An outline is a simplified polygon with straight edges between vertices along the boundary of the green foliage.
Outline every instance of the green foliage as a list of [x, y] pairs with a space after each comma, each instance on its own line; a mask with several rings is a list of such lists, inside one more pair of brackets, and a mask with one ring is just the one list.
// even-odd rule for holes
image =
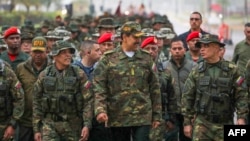
[[14, 11], [12, 13], [6, 12], [0, 12], [1, 17], [0, 18], [0, 25], [8, 25], [19, 26], [23, 25], [23, 24], [26, 19], [30, 20], [35, 24], [40, 24], [42, 20], [46, 20], [44, 19], [50, 20], [50, 21], [55, 19], [56, 15], [58, 15], [58, 13], [56, 12], [35, 12], [31, 11], [28, 15], [26, 12]]

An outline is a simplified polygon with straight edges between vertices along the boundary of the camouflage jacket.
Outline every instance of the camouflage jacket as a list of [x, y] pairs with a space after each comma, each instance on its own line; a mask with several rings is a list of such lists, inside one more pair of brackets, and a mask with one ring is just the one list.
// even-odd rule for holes
[[[57, 116], [62, 116], [63, 119], [66, 115], [69, 119], [65, 121], [71, 121], [70, 117], [74, 117], [78, 116], [84, 119], [84, 126], [91, 127], [91, 121], [93, 117], [93, 100], [92, 96], [89, 91], [89, 85], [87, 77], [83, 71], [79, 68], [71, 65], [60, 73], [57, 70], [54, 64], [48, 67], [43, 71], [40, 74], [35, 84], [33, 94], [33, 126], [34, 132], [40, 132], [40, 128], [47, 113], [49, 114], [53, 114]], [[59, 107], [50, 107], [43, 103], [42, 99], [48, 97], [52, 97], [52, 94], [54, 99], [58, 100], [59, 103], [62, 102], [60, 98], [63, 98], [66, 103], [64, 104], [59, 104]], [[50, 101], [51, 103], [47, 105], [51, 106], [54, 104]], [[73, 93], [73, 99], [72, 101], [71, 93]], [[56, 109], [54, 112], [53, 108]], [[61, 108], [60, 106], [65, 106]]]
[[17, 78], [16, 75], [10, 67], [5, 65], [1, 59], [0, 61], [0, 86], [1, 90], [0, 93], [0, 97], [1, 101], [0, 102], [5, 102], [0, 104], [1, 105], [0, 118], [1, 121], [8, 120], [10, 125], [15, 126], [17, 121], [19, 121], [20, 117], [23, 115], [24, 111], [24, 93], [21, 84]]
[[24, 90], [25, 96], [25, 109], [24, 114], [21, 119], [20, 122], [20, 124], [22, 124], [27, 127], [32, 127], [32, 105], [33, 95], [32, 91], [33, 91], [34, 84], [36, 81], [40, 72], [46, 68], [47, 64], [49, 64], [47, 60], [47, 62], [40, 71], [35, 71], [35, 70], [32, 64], [32, 60], [30, 57], [29, 59], [22, 63], [18, 65], [16, 70], [16, 74], [21, 83]]
[[135, 52], [134, 56], [130, 58], [124, 53], [120, 47], [119, 47], [111, 51], [106, 52], [103, 57], [99, 62], [94, 72], [94, 77], [93, 81], [94, 85], [95, 100], [94, 104], [95, 110], [95, 116], [103, 112], [108, 114], [109, 118], [108, 124], [113, 127], [132, 126], [151, 125], [152, 121], [160, 121], [162, 116], [161, 97], [159, 83], [156, 66], [148, 52], [144, 51], [140, 49]]
[[[193, 116], [202, 112], [200, 111], [197, 112], [197, 108], [196, 105], [198, 100], [201, 103], [201, 96], [198, 94], [200, 90], [203, 96], [208, 95], [215, 97], [213, 99], [209, 100], [211, 104], [211, 101], [218, 106], [213, 105], [213, 110], [218, 111], [222, 109], [223, 105], [228, 105], [228, 103], [222, 102], [216, 102], [223, 100], [218, 96], [222, 95], [231, 99], [227, 99], [229, 103], [235, 103], [231, 105], [226, 107], [226, 108], [230, 109], [232, 105], [232, 111], [225, 113], [222, 112], [218, 115], [225, 116], [223, 115], [229, 116], [230, 120], [233, 120], [233, 113], [236, 108], [237, 118], [246, 118], [248, 111], [248, 105], [247, 101], [248, 99], [248, 95], [244, 86], [244, 82], [238, 68], [236, 67], [234, 63], [225, 60], [221, 60], [214, 64], [209, 64], [204, 61], [200, 62], [190, 73], [185, 83], [182, 96], [182, 113], [184, 116], [184, 125], [191, 125], [191, 119], [195, 117]], [[211, 109], [209, 105], [205, 108], [205, 114], [208, 115]], [[204, 76], [203, 76], [205, 72], [205, 74], [209, 74]], [[228, 75], [230, 77], [224, 77]], [[208, 79], [209, 77], [210, 81], [207, 81]], [[217, 104], [222, 104], [220, 106]], [[200, 84], [200, 88], [198, 87]]]

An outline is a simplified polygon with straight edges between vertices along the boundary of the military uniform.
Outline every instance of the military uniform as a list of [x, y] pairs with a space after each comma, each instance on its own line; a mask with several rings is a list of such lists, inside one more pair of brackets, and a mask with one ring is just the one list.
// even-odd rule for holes
[[[226, 124], [233, 124], [233, 116], [236, 109], [237, 117], [239, 119], [246, 119], [248, 112], [248, 95], [244, 86], [244, 82], [239, 70], [234, 63], [224, 60], [220, 60], [215, 63], [208, 63], [205, 57], [204, 61], [200, 62], [190, 73], [185, 83], [185, 84], [182, 96], [182, 113], [184, 117], [184, 126], [193, 125], [193, 131], [192, 140], [210, 140], [223, 141], [223, 126]], [[212, 45], [217, 44], [220, 46], [224, 46], [225, 44], [219, 42], [217, 35], [208, 35], [210, 34], [204, 36], [196, 43], [196, 47], [200, 47], [202, 43], [206, 45], [202, 46], [205, 48], [207, 44]], [[216, 59], [220, 59], [219, 54]], [[215, 47], [211, 49], [219, 49]], [[192, 125], [192, 120], [194, 120]], [[208, 44], [213, 43], [215, 44]]]
[[[84, 73], [81, 69], [75, 66], [70, 65], [65, 69], [60, 71], [56, 68], [55, 64], [53, 64], [40, 73], [39, 77], [35, 84], [33, 94], [33, 127], [34, 133], [42, 133], [42, 140], [55, 140], [62, 141], [60, 140], [74, 141], [79, 140], [81, 135], [81, 130], [83, 126], [90, 128], [91, 126], [91, 121], [93, 113], [92, 104], [92, 95], [90, 94], [88, 89], [89, 87], [86, 75]], [[70, 49], [71, 53], [74, 53], [74, 48], [66, 41], [57, 41], [54, 45], [51, 53], [55, 56], [60, 53], [61, 50]]]
[[4, 63], [0, 58], [0, 139], [3, 139], [4, 132], [7, 126], [7, 125], [11, 125], [14, 129], [15, 128], [20, 118], [23, 114], [24, 110], [24, 95], [22, 87], [15, 74], [11, 69], [11, 68]]
[[[24, 62], [23, 62], [17, 66], [16, 73], [16, 74], [18, 78], [22, 84], [25, 94], [25, 110], [23, 115], [20, 120], [20, 124], [19, 138], [21, 140], [30, 141], [34, 140], [34, 137], [32, 121], [32, 109], [33, 105], [32, 101], [33, 95], [32, 91], [33, 91], [34, 84], [36, 81], [40, 72], [44, 70], [47, 66], [49, 63], [49, 59], [46, 60], [48, 61], [44, 61], [44, 63], [40, 70], [37, 70], [36, 66], [35, 68], [34, 65], [34, 61], [31, 56], [29, 59]], [[40, 51], [45, 52], [46, 50], [46, 40], [45, 38], [40, 36], [33, 39], [31, 51]], [[37, 44], [38, 42], [42, 44]]]

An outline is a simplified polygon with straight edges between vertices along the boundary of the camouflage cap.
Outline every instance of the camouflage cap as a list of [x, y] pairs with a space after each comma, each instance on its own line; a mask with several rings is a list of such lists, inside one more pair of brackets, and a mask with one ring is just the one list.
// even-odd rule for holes
[[132, 21], [128, 21], [130, 22], [126, 22], [126, 23], [122, 25], [121, 29], [121, 33], [129, 33], [135, 36], [136, 37], [140, 37], [145, 34], [142, 32], [141, 33], [141, 28], [140, 24]]
[[23, 32], [21, 32], [21, 40], [32, 40], [35, 36], [33, 32], [29, 32], [25, 31]]
[[73, 44], [67, 41], [62, 40], [58, 40], [60, 41], [56, 41], [52, 46], [52, 49], [50, 53], [51, 56], [55, 56], [59, 54], [60, 52], [61, 51], [66, 49], [70, 49], [71, 54], [74, 54], [75, 52], [75, 48]]
[[41, 27], [44, 28], [49, 28], [50, 26], [50, 21], [46, 20], [43, 20], [41, 24]]
[[46, 52], [47, 42], [45, 38], [41, 36], [39, 36], [35, 37], [32, 41], [32, 45], [31, 50], [33, 51], [37, 50], [42, 51], [44, 52], [45, 50]]
[[57, 32], [54, 30], [52, 31], [48, 31], [46, 36], [44, 36], [45, 38], [52, 39], [63, 39], [63, 37], [59, 35], [59, 32]]
[[201, 48], [201, 44], [205, 44], [214, 43], [218, 44], [220, 47], [224, 47], [225, 45], [225, 44], [220, 42], [218, 36], [213, 34], [206, 34], [202, 35], [202, 36], [198, 42], [197, 41], [195, 45], [197, 48]]
[[141, 30], [144, 34], [143, 37], [146, 37], [155, 36], [154, 32], [152, 28], [144, 28]]
[[176, 36], [175, 35], [171, 29], [169, 28], [161, 28], [159, 31], [160, 33], [166, 36], [166, 39], [172, 39]]
[[96, 27], [101, 28], [118, 28], [118, 25], [115, 24], [114, 18], [108, 17], [104, 17], [106, 18], [101, 18], [99, 22], [99, 25]]

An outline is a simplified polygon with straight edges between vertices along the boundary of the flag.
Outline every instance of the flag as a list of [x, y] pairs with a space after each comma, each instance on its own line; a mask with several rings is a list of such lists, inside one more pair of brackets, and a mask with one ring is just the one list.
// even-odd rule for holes
[[121, 2], [123, 1], [120, 1], [117, 8], [115, 12], [115, 16], [121, 16], [122, 15], [121, 10]]

